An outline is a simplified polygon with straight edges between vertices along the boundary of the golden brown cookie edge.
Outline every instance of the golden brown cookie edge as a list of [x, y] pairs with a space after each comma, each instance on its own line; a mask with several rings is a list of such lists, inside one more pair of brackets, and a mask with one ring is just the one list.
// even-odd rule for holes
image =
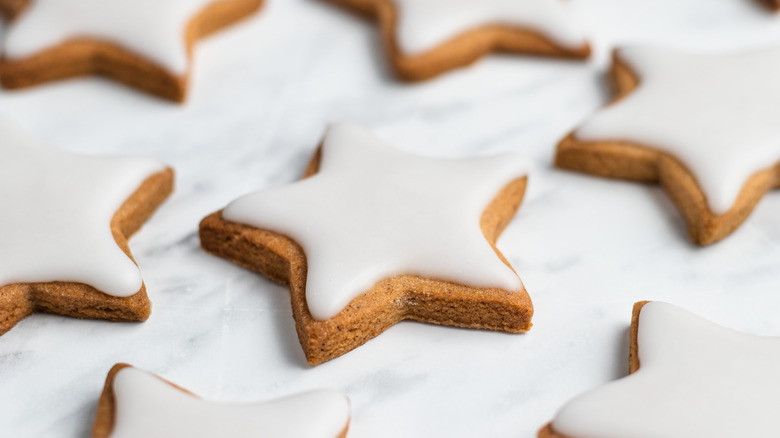
[[[106, 41], [92, 39], [76, 38], [26, 58], [11, 61], [4, 56], [0, 61], [0, 82], [7, 89], [20, 89], [62, 79], [95, 74], [106, 76], [132, 87], [174, 102], [183, 102], [186, 97], [190, 72], [180, 76], [170, 72], [140, 55], [119, 46]], [[225, 27], [250, 15], [262, 6], [264, 0], [218, 0], [208, 5], [191, 19], [184, 36], [187, 50], [191, 57], [192, 48], [197, 40]], [[17, 16], [19, 9], [11, 10], [11, 1], [6, 8], [0, 7], [8, 16]]]
[[[607, 141], [591, 142], [578, 140], [573, 132], [563, 138], [556, 148], [555, 165], [560, 168], [610, 178], [660, 184], [683, 215], [688, 226], [688, 233], [692, 241], [700, 245], [708, 245], [727, 237], [747, 218], [766, 192], [780, 184], [780, 162], [754, 174], [745, 182], [735, 203], [726, 213], [718, 215], [711, 211], [705, 196], [692, 173], [677, 159], [650, 146], [621, 141]], [[616, 51], [610, 76], [617, 95], [610, 105], [624, 98], [641, 83], [641, 79], [622, 61]]]
[[385, 52], [395, 72], [400, 79], [411, 82], [427, 80], [451, 70], [470, 65], [491, 52], [503, 52], [539, 56], [578, 59], [588, 58], [592, 50], [587, 43], [576, 49], [569, 49], [558, 45], [540, 33], [525, 28], [499, 25], [487, 25], [474, 29], [468, 30], [424, 53], [412, 56], [404, 55], [397, 46], [395, 27], [397, 16], [395, 7], [391, 0], [325, 0], [367, 17], [374, 17], [378, 22]]
[[760, 3], [767, 7], [776, 12], [780, 10], [780, 0], [758, 0]]
[[[116, 402], [114, 390], [114, 382], [117, 374], [124, 368], [134, 368], [133, 366], [125, 363], [118, 363], [112, 367], [107, 376], [98, 403], [95, 419], [92, 430], [92, 438], [108, 438], [112, 431], [115, 423], [116, 411]], [[155, 374], [151, 374], [156, 378], [171, 386], [176, 389], [196, 398], [201, 398], [192, 392], [159, 376]], [[345, 438], [349, 428], [351, 420], [351, 414], [342, 431], [334, 438]]]
[[[116, 376], [122, 369], [129, 368], [136, 368], [131, 365], [124, 363], [117, 363], [111, 369], [107, 375], [103, 390], [99, 399], [95, 419], [92, 430], [92, 438], [108, 438], [113, 430], [115, 420], [116, 410], [115, 406], [116, 402], [114, 390], [114, 383]], [[151, 374], [156, 378], [171, 386], [176, 389], [196, 398], [200, 398], [196, 394], [155, 374]]]
[[[651, 301], [641, 301], [634, 304], [632, 310], [632, 315], [629, 332], [629, 374], [636, 372], [639, 368], [640, 364], [638, 354], [638, 340], [639, 316], [642, 308]], [[553, 428], [551, 421], [538, 431], [538, 438], [573, 438], [557, 433]]]
[[[449, 282], [410, 275], [401, 275], [382, 280], [352, 301], [333, 318], [322, 321], [314, 319], [308, 309], [305, 297], [307, 263], [304, 251], [293, 239], [274, 232], [228, 221], [218, 211], [204, 218], [199, 227], [201, 245], [206, 251], [258, 272], [275, 281], [289, 286], [297, 333], [308, 362], [312, 365], [317, 365], [342, 355], [375, 337], [391, 326], [405, 319], [458, 327], [497, 330], [513, 333], [520, 333], [530, 330], [533, 306], [526, 290], [514, 291], [470, 287]], [[522, 201], [527, 179], [522, 176], [506, 185], [484, 211], [480, 221], [480, 228], [500, 259], [512, 269], [495, 245], [495, 241], [518, 209]], [[322, 149], [318, 148], [308, 166], [304, 177], [317, 173]], [[462, 308], [458, 312], [446, 313], [453, 301], [459, 302]]]
[[3, 18], [7, 20], [11, 20], [27, 7], [29, 0], [0, 0], [0, 14]]
[[[150, 314], [151, 306], [146, 293], [145, 285], [134, 295], [127, 297], [117, 297], [106, 294], [87, 284], [57, 281], [38, 283], [18, 283], [0, 286], [0, 336], [12, 329], [17, 323], [33, 313], [39, 312], [50, 313], [78, 318], [97, 319], [111, 321], [145, 321]], [[150, 176], [141, 183], [138, 188], [122, 205], [112, 218], [110, 226], [115, 241], [125, 254], [134, 261], [127, 240], [154, 212], [173, 190], [174, 173], [171, 168], [167, 168]]]

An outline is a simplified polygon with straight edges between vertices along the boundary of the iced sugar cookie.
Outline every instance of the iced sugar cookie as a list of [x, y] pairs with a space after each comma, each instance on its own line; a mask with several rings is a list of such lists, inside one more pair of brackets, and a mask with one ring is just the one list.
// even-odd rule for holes
[[630, 375], [577, 397], [562, 408], [551, 423], [539, 432], [539, 438], [685, 438], [696, 437], [719, 438], [776, 436], [780, 424], [777, 413], [780, 408], [780, 380], [777, 376], [777, 364], [780, 360], [780, 338], [755, 336], [736, 332], [710, 322], [672, 305], [660, 302], [639, 302], [634, 307], [630, 336]]
[[780, 105], [780, 83], [776, 78], [780, 71], [780, 49], [725, 55], [694, 55], [655, 47], [629, 47], [615, 51], [612, 75], [618, 92], [615, 100], [589, 118], [558, 145], [556, 163], [558, 167], [614, 178], [660, 183], [685, 217], [692, 241], [705, 245], [726, 237], [744, 221], [764, 194], [779, 183], [777, 162], [780, 158], [780, 127], [774, 113]]
[[572, 58], [587, 58], [591, 51], [578, 21], [565, 0], [327, 0], [376, 19], [379, 25], [386, 53], [398, 76], [404, 80], [417, 81], [430, 78], [452, 69], [470, 64], [491, 51]]
[[189, 80], [192, 49], [196, 40], [250, 15], [260, 7], [263, 0], [48, 0], [0, 0], [0, 12], [10, 19], [3, 48], [3, 57], [0, 63], [0, 80], [5, 88], [21, 88], [59, 79], [90, 74], [100, 74], [139, 89], [173, 101], [184, 101]]
[[454, 160], [426, 158], [404, 153], [382, 143], [364, 129], [351, 123], [331, 126], [309, 166], [306, 179], [288, 186], [259, 191], [245, 196], [203, 220], [200, 229], [201, 245], [208, 251], [255, 270], [289, 286], [299, 339], [309, 362], [316, 365], [352, 350], [402, 319], [410, 319], [446, 325], [518, 332], [529, 330], [533, 307], [520, 279], [493, 244], [521, 204], [526, 184], [527, 162], [513, 155]]
[[252, 438], [262, 437], [285, 438], [342, 438], [346, 436], [350, 418], [348, 398], [333, 390], [316, 390], [270, 401], [241, 404], [220, 404], [204, 401], [191, 393], [157, 376], [125, 364], [116, 364], [109, 373], [99, 402], [92, 437], [97, 438]]
[[35, 312], [46, 312], [76, 317], [123, 321], [143, 321], [149, 316], [150, 306], [140, 273], [130, 254], [127, 239], [136, 231], [172, 191], [174, 171], [154, 160], [136, 157], [99, 157], [74, 154], [49, 148], [7, 120], [0, 118], [0, 334], [4, 333], [25, 317]]

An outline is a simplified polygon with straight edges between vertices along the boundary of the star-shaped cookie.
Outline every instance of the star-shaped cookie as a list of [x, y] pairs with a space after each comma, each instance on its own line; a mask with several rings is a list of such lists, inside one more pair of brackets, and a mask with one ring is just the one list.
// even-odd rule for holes
[[346, 436], [350, 419], [348, 398], [333, 390], [317, 390], [269, 401], [246, 404], [220, 404], [204, 401], [187, 391], [157, 376], [125, 364], [116, 364], [109, 373], [98, 406], [92, 438], [216, 438], [220, 437], [239, 438], [271, 437], [276, 438], [342, 438]]
[[562, 408], [551, 423], [539, 432], [539, 438], [685, 438], [696, 437], [719, 438], [776, 436], [779, 423], [777, 413], [780, 409], [780, 380], [777, 375], [777, 365], [780, 361], [780, 338], [748, 335], [722, 327], [672, 305], [660, 302], [639, 302], [634, 307], [630, 336], [630, 376], [578, 396]]
[[361, 14], [376, 18], [379, 24], [385, 50], [393, 67], [400, 78], [410, 81], [425, 80], [455, 68], [470, 64], [491, 51], [573, 58], [588, 58], [590, 48], [578, 23], [564, 0], [326, 0], [346, 7]]
[[154, 160], [134, 157], [98, 157], [78, 155], [49, 148], [27, 135], [11, 122], [0, 117], [0, 334], [4, 333], [25, 317], [35, 312], [48, 312], [76, 317], [123, 321], [143, 321], [149, 316], [150, 306], [140, 273], [130, 254], [127, 238], [134, 233], [172, 191], [173, 171]]
[[200, 226], [201, 245], [208, 251], [258, 271], [275, 280], [289, 285], [299, 339], [310, 364], [318, 364], [341, 355], [366, 342], [400, 320], [409, 319], [454, 326], [521, 332], [531, 328], [532, 304], [520, 280], [493, 244], [520, 206], [526, 184], [527, 162], [513, 155], [455, 160], [427, 158], [407, 154], [385, 145], [359, 126], [346, 123], [331, 127], [310, 164], [305, 179], [288, 186], [256, 192], [243, 197], [204, 219]]
[[90, 74], [104, 75], [131, 86], [173, 101], [183, 101], [186, 95], [190, 72], [190, 58], [195, 41], [251, 14], [261, 6], [263, 0], [117, 0], [108, 2], [104, 0], [0, 0], [0, 12], [11, 20], [7, 30], [0, 70], [0, 80], [5, 88], [22, 88], [54, 80]]
[[780, 103], [780, 49], [725, 55], [693, 55], [660, 48], [632, 47], [615, 51], [612, 73], [617, 89], [617, 97], [612, 103], [594, 114], [557, 146], [556, 166], [602, 176], [645, 182], [660, 182], [687, 221], [692, 240], [705, 246], [727, 236], [745, 220], [764, 193], [778, 184], [780, 152], [780, 127], [775, 116]]

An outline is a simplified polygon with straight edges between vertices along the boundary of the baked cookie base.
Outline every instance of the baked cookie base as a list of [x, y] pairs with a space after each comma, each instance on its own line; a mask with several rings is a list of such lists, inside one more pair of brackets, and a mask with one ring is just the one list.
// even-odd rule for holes
[[[591, 142], [578, 139], [571, 133], [558, 144], [554, 163], [557, 167], [610, 178], [649, 183], [660, 183], [685, 218], [691, 240], [700, 245], [708, 245], [727, 237], [745, 220], [766, 192], [780, 185], [780, 164], [754, 174], [744, 185], [734, 205], [725, 214], [715, 214], [710, 209], [705, 196], [694, 177], [687, 168], [676, 158], [651, 146], [621, 141], [603, 141]], [[640, 84], [637, 75], [615, 54], [610, 74], [616, 93], [613, 104], [632, 92]]]
[[[106, 76], [129, 86], [172, 101], [181, 102], [185, 100], [189, 81], [189, 73], [178, 75], [170, 72], [137, 54], [111, 43], [93, 39], [73, 39], [29, 57], [21, 59], [9, 59], [4, 56], [0, 62], [0, 83], [7, 89], [20, 89], [56, 80], [93, 74]], [[190, 21], [184, 36], [188, 53], [191, 56], [193, 46], [197, 40], [238, 21], [250, 15], [262, 6], [264, 0], [217, 0], [207, 6]], [[30, 0], [0, 0], [0, 13], [10, 19], [22, 12]]]
[[575, 49], [561, 47], [539, 33], [523, 28], [495, 25], [489, 25], [467, 31], [424, 53], [411, 56], [403, 54], [397, 44], [396, 30], [397, 12], [392, 0], [325, 0], [344, 7], [363, 16], [376, 19], [379, 23], [384, 48], [398, 77], [406, 81], [422, 81], [459, 67], [470, 65], [486, 54], [492, 52], [506, 52], [542, 56], [583, 59], [590, 55], [591, 49], [587, 44]]
[[[309, 363], [317, 365], [342, 355], [363, 344], [399, 321], [406, 319], [451, 326], [496, 330], [514, 333], [530, 330], [533, 308], [530, 298], [525, 290], [512, 291], [469, 287], [449, 282], [410, 275], [401, 275], [379, 281], [374, 287], [354, 299], [339, 314], [327, 320], [316, 320], [309, 311], [306, 300], [307, 259], [303, 250], [294, 240], [280, 234], [225, 220], [219, 211], [205, 218], [200, 225], [201, 246], [209, 252], [261, 273], [273, 280], [289, 286], [294, 317], [299, 340]], [[520, 178], [507, 185], [492, 202], [481, 216], [480, 227], [502, 261], [508, 264], [493, 244], [514, 215], [522, 201], [527, 178]], [[306, 177], [317, 172], [320, 156], [318, 151], [307, 169]]]
[[[134, 295], [127, 297], [117, 297], [106, 294], [86, 284], [58, 281], [39, 283], [18, 283], [0, 287], [0, 336], [8, 331], [20, 321], [30, 315], [37, 312], [49, 313], [79, 318], [115, 321], [143, 321], [148, 318], [151, 308], [146, 292], [145, 285]], [[174, 175], [173, 170], [169, 168], [148, 177], [123, 204], [113, 217], [111, 223], [111, 231], [118, 246], [132, 259], [127, 239], [135, 233], [172, 191]]]
[[[634, 304], [632, 312], [632, 318], [630, 326], [629, 337], [630, 342], [629, 349], [629, 374], [636, 372], [640, 366], [638, 354], [638, 333], [639, 317], [641, 310], [649, 301], [642, 301]], [[552, 423], [547, 423], [538, 433], [538, 438], [575, 438], [559, 434], [555, 432], [552, 426]]]

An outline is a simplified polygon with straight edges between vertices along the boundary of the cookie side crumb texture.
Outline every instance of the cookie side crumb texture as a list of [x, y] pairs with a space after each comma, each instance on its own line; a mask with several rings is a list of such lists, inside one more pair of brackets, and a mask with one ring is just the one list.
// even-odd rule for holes
[[[733, 205], [723, 213], [714, 213], [701, 187], [692, 173], [679, 159], [650, 145], [644, 145], [626, 141], [612, 140], [585, 141], [578, 138], [575, 133], [571, 133], [558, 144], [555, 161], [557, 167], [609, 178], [620, 179], [645, 183], [660, 183], [685, 218], [691, 240], [701, 245], [708, 245], [727, 237], [746, 219], [766, 192], [780, 185], [780, 165], [775, 165], [753, 174], [743, 185]], [[615, 51], [610, 76], [616, 96], [609, 105], [616, 105], [642, 85], [639, 74], [631, 69]]]
[[[67, 78], [93, 74], [106, 76], [132, 87], [175, 102], [183, 102], [186, 97], [190, 73], [189, 62], [184, 72], [174, 72], [149, 59], [143, 55], [111, 41], [75, 35], [69, 39], [26, 57], [14, 59], [5, 54], [0, 62], [0, 81], [5, 88], [18, 89]], [[188, 59], [191, 55], [195, 41], [250, 15], [262, 6], [263, 0], [216, 0], [209, 3], [190, 20], [181, 38]], [[34, 1], [60, 1], [56, 0], [0, 0], [0, 11], [8, 20], [13, 32], [13, 21], [22, 19]]]
[[422, 81], [436, 76], [453, 69], [469, 65], [490, 52], [501, 52], [578, 59], [588, 58], [591, 52], [589, 44], [584, 41], [577, 46], [569, 46], [561, 44], [529, 26], [524, 26], [486, 22], [472, 28], [462, 29], [462, 32], [447, 39], [427, 50], [417, 53], [404, 52], [399, 43], [399, 5], [393, 0], [325, 0], [345, 7], [361, 15], [376, 19], [378, 22], [385, 51], [398, 77], [406, 81]]
[[[43, 283], [20, 283], [0, 286], [0, 335], [8, 331], [21, 320], [35, 312], [44, 312], [79, 318], [98, 319], [112, 321], [145, 321], [150, 313], [150, 305], [144, 285], [136, 294], [126, 297], [121, 297], [108, 295], [86, 284], [56, 281]], [[140, 186], [123, 204], [113, 217], [111, 223], [111, 230], [115, 241], [125, 254], [132, 259], [127, 239], [134, 234], [173, 190], [173, 170], [168, 168], [147, 178]]]

